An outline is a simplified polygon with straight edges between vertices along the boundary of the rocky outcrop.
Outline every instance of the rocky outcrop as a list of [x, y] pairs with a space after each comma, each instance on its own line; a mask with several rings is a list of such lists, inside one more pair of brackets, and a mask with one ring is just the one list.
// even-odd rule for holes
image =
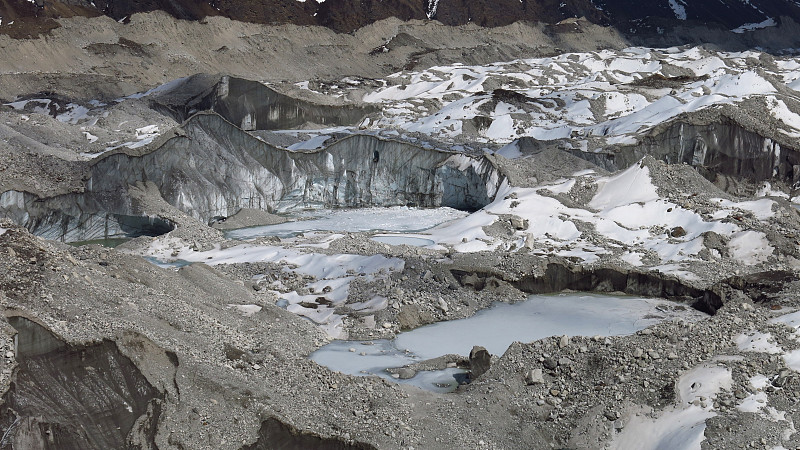
[[154, 438], [163, 395], [154, 388], [131, 361], [119, 351], [115, 343], [108, 341], [86, 346], [68, 345], [42, 326], [24, 317], [12, 317], [8, 320], [18, 332], [15, 341], [18, 366], [11, 389], [5, 394], [3, 407], [0, 413], [3, 435], [2, 448], [89, 449], [131, 448], [135, 443], [140, 448], [155, 448]]

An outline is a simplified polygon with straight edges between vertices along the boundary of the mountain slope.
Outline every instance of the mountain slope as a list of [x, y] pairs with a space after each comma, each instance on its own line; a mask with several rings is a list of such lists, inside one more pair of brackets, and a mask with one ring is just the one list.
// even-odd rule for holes
[[323, 0], [309, 1], [287, 0], [206, 0], [202, 1], [182, 0], [5, 0], [0, 3], [0, 32], [19, 37], [37, 34], [59, 25], [53, 19], [60, 17], [106, 15], [122, 22], [135, 13], [162, 10], [179, 19], [200, 20], [208, 16], [220, 15], [239, 21], [269, 24], [323, 25], [339, 32], [350, 32], [378, 20], [394, 16], [402, 20], [419, 19], [434, 19], [448, 25], [461, 25], [473, 23], [483, 26], [501, 26], [521, 20], [554, 24], [568, 18], [583, 17], [596, 24], [612, 25], [629, 34], [658, 33], [686, 23], [706, 26], [710, 28], [744, 31], [753, 28], [778, 25], [784, 16], [800, 23], [800, 3], [794, 0], [656, 0], [648, 2], [631, 2], [623, 0], [397, 0], [389, 2], [377, 0]]

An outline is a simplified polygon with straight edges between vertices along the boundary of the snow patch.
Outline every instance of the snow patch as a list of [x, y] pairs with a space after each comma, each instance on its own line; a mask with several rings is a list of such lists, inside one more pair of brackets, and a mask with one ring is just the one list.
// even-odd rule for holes
[[757, 29], [762, 29], [764, 28], [777, 26], [777, 23], [774, 18], [770, 18], [758, 23], [747, 23], [740, 26], [730, 31], [739, 34], [745, 33], [747, 31], [753, 31]]
[[734, 234], [728, 243], [728, 248], [733, 258], [746, 265], [754, 265], [766, 262], [769, 256], [773, 253], [774, 249], [770, 244], [764, 233], [750, 230], [748, 231], [742, 231]]
[[250, 317], [262, 310], [262, 306], [250, 304], [245, 305], [233, 304], [229, 304], [228, 307], [235, 310], [240, 313], [246, 317]]
[[93, 143], [97, 141], [98, 139], [98, 137], [94, 135], [87, 131], [84, 131], [83, 133], [86, 138], [89, 142], [89, 143]]
[[657, 191], [651, 180], [648, 167], [637, 163], [618, 174], [597, 180], [598, 191], [588, 205], [592, 208], [601, 210], [638, 202], [646, 202], [658, 199]]
[[682, 375], [677, 384], [677, 404], [664, 410], [655, 419], [645, 414], [638, 414], [632, 417], [621, 433], [614, 439], [612, 446], [617, 449], [646, 450], [671, 449], [675, 448], [699, 450], [704, 439], [705, 421], [716, 415], [713, 408], [713, 400], [721, 390], [730, 390], [733, 381], [731, 371], [724, 367], [703, 364], [692, 369]]
[[775, 344], [771, 333], [764, 333], [753, 330], [747, 333], [743, 333], [738, 335], [733, 339], [740, 351], [751, 352], [757, 352], [773, 354], [777, 354], [782, 352], [781, 348]]
[[672, 10], [677, 18], [681, 20], [687, 20], [687, 16], [684, 4], [681, 3], [677, 0], [669, 0], [669, 5]]

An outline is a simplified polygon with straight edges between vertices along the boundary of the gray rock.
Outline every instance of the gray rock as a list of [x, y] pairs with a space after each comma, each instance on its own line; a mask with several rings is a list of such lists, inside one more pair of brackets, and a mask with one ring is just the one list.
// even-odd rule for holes
[[476, 379], [489, 370], [491, 362], [491, 356], [485, 348], [481, 346], [474, 346], [470, 352], [469, 359], [471, 375], [471, 379]]
[[527, 372], [525, 377], [525, 381], [527, 385], [542, 384], [545, 382], [543, 375], [542, 369], [534, 369]]
[[409, 379], [414, 377], [417, 373], [415, 370], [408, 368], [400, 368], [396, 372], [400, 379]]
[[523, 219], [519, 217], [515, 216], [513, 216], [510, 220], [511, 225], [517, 230], [525, 230], [529, 227], [529, 223], [527, 219]]

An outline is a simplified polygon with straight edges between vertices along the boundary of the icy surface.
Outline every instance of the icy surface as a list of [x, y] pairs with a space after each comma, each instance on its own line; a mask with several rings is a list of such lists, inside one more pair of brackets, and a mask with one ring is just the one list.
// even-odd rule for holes
[[513, 341], [530, 342], [544, 337], [556, 335], [584, 336], [601, 335], [611, 336], [626, 335], [669, 318], [679, 316], [701, 318], [703, 314], [682, 308], [675, 310], [676, 304], [661, 300], [607, 296], [592, 294], [561, 294], [552, 296], [532, 296], [527, 301], [513, 305], [499, 303], [469, 319], [443, 322], [398, 335], [395, 343], [399, 348], [408, 349], [423, 358], [433, 358], [445, 354], [454, 353], [467, 356], [474, 345], [484, 346], [491, 354], [502, 355]]
[[[493, 355], [502, 355], [513, 341], [528, 342], [555, 335], [602, 335], [607, 336], [631, 334], [646, 327], [674, 317], [682, 317], [689, 320], [699, 320], [703, 314], [668, 301], [627, 297], [617, 297], [592, 294], [532, 295], [528, 300], [513, 305], [498, 303], [470, 318], [437, 323], [399, 334], [394, 341], [381, 340], [371, 341], [369, 345], [352, 341], [336, 341], [310, 355], [313, 360], [334, 370], [351, 374], [373, 374], [392, 379], [384, 369], [403, 366], [418, 361], [449, 354], [468, 355], [474, 345], [482, 345]], [[411, 379], [407, 382], [431, 389], [427, 381]]]
[[410, 232], [426, 230], [442, 223], [467, 216], [467, 213], [446, 207], [436, 208], [423, 208], [391, 207], [385, 208], [376, 207], [372, 208], [304, 211], [290, 215], [294, 220], [280, 224], [246, 228], [231, 231], [225, 234], [228, 238], [244, 240], [262, 236], [271, 236], [288, 237], [312, 231], [347, 231], [351, 232], [368, 231], [403, 231]]

